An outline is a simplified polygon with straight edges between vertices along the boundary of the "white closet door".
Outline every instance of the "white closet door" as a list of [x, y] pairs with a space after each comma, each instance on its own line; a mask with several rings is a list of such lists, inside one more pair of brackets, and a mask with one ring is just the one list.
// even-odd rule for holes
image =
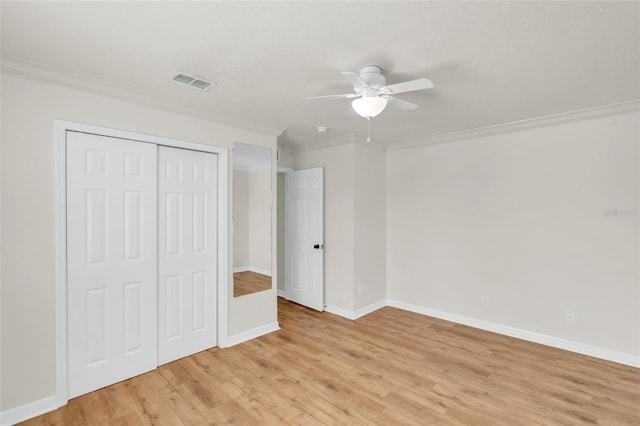
[[217, 234], [217, 156], [213, 154], [169, 147], [159, 147], [159, 308], [158, 325], [159, 341], [158, 362], [162, 364], [216, 346], [216, 342]]
[[74, 397], [151, 370], [157, 366], [157, 224], [156, 220], [157, 186], [157, 149], [155, 145], [75, 132], [67, 132], [67, 188], [68, 324], [69, 396]]

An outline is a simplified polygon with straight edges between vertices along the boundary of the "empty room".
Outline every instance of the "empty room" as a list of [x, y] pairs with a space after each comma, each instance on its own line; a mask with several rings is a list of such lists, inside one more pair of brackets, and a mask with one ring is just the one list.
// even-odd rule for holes
[[640, 1], [257, 1], [4, 1], [0, 2], [1, 79], [0, 214], [0, 425], [71, 425], [640, 425]]

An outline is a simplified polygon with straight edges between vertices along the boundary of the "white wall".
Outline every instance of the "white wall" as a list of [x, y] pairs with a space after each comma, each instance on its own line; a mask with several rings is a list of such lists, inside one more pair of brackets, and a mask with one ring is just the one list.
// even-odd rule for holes
[[[59, 119], [230, 148], [234, 141], [275, 148], [275, 136], [218, 124], [79, 90], [68, 89], [2, 74], [2, 166], [2, 216], [1, 385], [2, 393], [0, 407], [2, 412], [55, 394], [55, 318], [54, 175], [54, 120]], [[275, 289], [257, 298], [240, 298], [230, 300], [229, 328], [231, 335], [277, 321]], [[228, 282], [229, 295], [234, 294]], [[232, 168], [229, 155], [230, 181]], [[228, 265], [230, 275], [232, 265]]]
[[[591, 111], [442, 138], [439, 145], [415, 146], [382, 152], [373, 147], [351, 141], [295, 153], [295, 168], [325, 167], [325, 302], [347, 314], [384, 300], [416, 308], [498, 326], [547, 341], [626, 362], [640, 356], [640, 281], [639, 170], [640, 116], [637, 108], [603, 108]], [[575, 323], [565, 322], [565, 310], [575, 311]], [[481, 303], [486, 295], [490, 304]]]
[[354, 234], [354, 278], [353, 282], [354, 300], [354, 311], [385, 300], [386, 296], [386, 179], [385, 152], [375, 146], [367, 144], [356, 144], [354, 156]]
[[282, 146], [278, 146], [279, 158], [277, 162], [278, 168], [293, 169], [294, 165], [294, 155], [289, 149]]
[[[634, 112], [581, 120], [437, 145], [387, 152], [387, 292], [390, 299], [633, 355], [640, 355], [639, 225], [638, 220], [639, 196], [638, 155], [640, 113]], [[563, 319], [567, 308], [575, 312], [575, 323], [568, 323]], [[481, 303], [483, 295], [491, 298], [488, 307]]]
[[386, 290], [386, 280], [385, 151], [375, 147], [351, 141], [339, 146], [333, 146], [296, 153], [295, 164], [297, 170], [320, 166], [324, 167], [325, 247], [325, 302], [330, 310], [336, 308], [352, 316], [357, 310], [385, 300]]

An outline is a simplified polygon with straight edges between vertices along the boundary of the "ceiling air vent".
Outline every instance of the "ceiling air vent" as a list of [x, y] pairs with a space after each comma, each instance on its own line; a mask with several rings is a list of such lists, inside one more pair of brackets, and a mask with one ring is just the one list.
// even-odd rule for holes
[[174, 75], [172, 79], [176, 82], [187, 85], [200, 90], [205, 91], [217, 83], [212, 82], [183, 73], [179, 72]]

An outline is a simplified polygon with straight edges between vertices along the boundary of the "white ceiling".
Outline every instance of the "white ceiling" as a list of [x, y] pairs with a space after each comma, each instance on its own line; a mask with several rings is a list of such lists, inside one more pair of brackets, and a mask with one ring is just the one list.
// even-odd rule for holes
[[[397, 97], [422, 105], [415, 111], [386, 110], [372, 121], [373, 140], [390, 145], [432, 136], [631, 100], [640, 98], [640, 2], [178, 2], [1, 2], [2, 54], [60, 68], [204, 110], [286, 129], [279, 142], [288, 145], [302, 145], [353, 134], [362, 139], [366, 134], [365, 119], [345, 116], [349, 100], [306, 101], [304, 97], [347, 92], [351, 86], [341, 79], [340, 71], [356, 71], [364, 64], [378, 64], [387, 72], [387, 84], [426, 76], [436, 84], [433, 90], [404, 94]], [[204, 93], [169, 80], [177, 69], [219, 83]], [[321, 134], [315, 131], [317, 125], [329, 126], [329, 132]]]

